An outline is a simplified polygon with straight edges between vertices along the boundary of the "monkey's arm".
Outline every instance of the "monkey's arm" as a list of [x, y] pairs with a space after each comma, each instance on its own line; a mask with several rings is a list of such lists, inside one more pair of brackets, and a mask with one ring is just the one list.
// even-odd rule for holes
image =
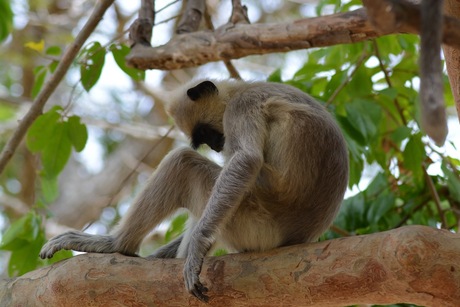
[[199, 274], [201, 270], [203, 259], [209, 250], [214, 240], [213, 236], [218, 229], [237, 209], [247, 192], [252, 188], [263, 165], [263, 148], [266, 132], [264, 117], [255, 110], [233, 110], [245, 116], [231, 116], [232, 121], [225, 130], [226, 134], [226, 146], [233, 154], [223, 169], [214, 186], [211, 195], [204, 212], [193, 233], [188, 249], [184, 270], [184, 277], [187, 290], [201, 300], [207, 301], [208, 297], [203, 293], [208, 290], [200, 283]]

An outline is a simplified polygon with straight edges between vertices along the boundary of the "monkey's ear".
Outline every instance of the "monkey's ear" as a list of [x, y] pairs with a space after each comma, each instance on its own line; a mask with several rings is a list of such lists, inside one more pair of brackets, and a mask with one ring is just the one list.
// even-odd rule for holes
[[218, 94], [218, 90], [216, 86], [213, 82], [209, 81], [204, 81], [202, 82], [196, 86], [187, 90], [187, 96], [193, 101], [195, 101], [203, 97], [209, 96], [213, 94]]

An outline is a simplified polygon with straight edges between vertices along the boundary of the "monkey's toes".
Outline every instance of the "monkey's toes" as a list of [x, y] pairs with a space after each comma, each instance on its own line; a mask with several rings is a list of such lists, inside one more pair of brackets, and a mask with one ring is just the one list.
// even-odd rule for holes
[[50, 244], [50, 242], [47, 242], [42, 248], [39, 254], [39, 256], [41, 259], [52, 258], [53, 256], [60, 248], [53, 244]]
[[208, 288], [204, 286], [201, 282], [198, 281], [190, 291], [191, 295], [192, 294], [200, 300], [204, 302], [208, 302], [210, 297], [205, 294], [208, 290]]

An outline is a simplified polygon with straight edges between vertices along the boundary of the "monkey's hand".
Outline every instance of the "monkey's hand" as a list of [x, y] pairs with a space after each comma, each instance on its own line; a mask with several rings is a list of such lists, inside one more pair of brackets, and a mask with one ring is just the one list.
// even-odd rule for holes
[[42, 259], [48, 258], [52, 258], [54, 254], [60, 250], [65, 249], [72, 249], [67, 246], [70, 241], [69, 238], [70, 237], [78, 235], [78, 233], [76, 232], [70, 231], [54, 237], [47, 242], [42, 248], [39, 255]]
[[135, 252], [133, 252], [116, 248], [113, 237], [108, 235], [92, 235], [76, 231], [69, 231], [59, 235], [49, 240], [42, 248], [39, 255], [43, 259], [52, 257], [58, 251], [63, 249], [66, 250], [73, 250], [83, 252], [110, 253], [119, 252], [126, 255], [135, 256]]
[[[203, 257], [196, 253], [189, 253], [187, 256], [184, 267], [184, 276], [185, 284], [187, 291], [199, 299], [204, 302], [208, 302], [209, 298], [205, 293], [208, 291], [208, 288], [203, 285], [199, 279], [199, 275], [201, 271], [203, 262]], [[191, 249], [189, 247], [189, 252]]]

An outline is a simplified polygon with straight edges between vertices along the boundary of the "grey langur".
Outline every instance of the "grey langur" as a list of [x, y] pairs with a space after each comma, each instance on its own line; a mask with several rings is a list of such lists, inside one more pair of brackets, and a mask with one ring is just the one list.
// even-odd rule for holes
[[50, 258], [57, 250], [70, 249], [85, 252], [136, 254], [144, 237], [157, 225], [180, 208], [187, 208], [190, 214], [187, 231], [176, 239], [158, 250], [150, 257], [169, 258], [185, 258], [184, 275], [186, 289], [201, 300], [208, 301], [207, 289], [200, 281], [199, 276], [204, 258], [216, 240], [222, 242], [232, 250], [240, 252], [269, 250], [278, 247], [315, 241], [331, 224], [337, 213], [346, 189], [348, 178], [348, 154], [344, 139], [338, 126], [325, 108], [305, 93], [291, 86], [277, 83], [233, 81], [206, 81], [193, 82], [176, 91], [167, 106], [167, 111], [174, 118], [176, 125], [190, 138], [193, 149], [205, 143], [218, 152], [222, 152], [225, 159], [224, 167], [220, 166], [190, 148], [175, 149], [164, 158], [120, 223], [110, 235], [93, 235], [72, 231], [56, 236], [43, 246], [39, 257]]

